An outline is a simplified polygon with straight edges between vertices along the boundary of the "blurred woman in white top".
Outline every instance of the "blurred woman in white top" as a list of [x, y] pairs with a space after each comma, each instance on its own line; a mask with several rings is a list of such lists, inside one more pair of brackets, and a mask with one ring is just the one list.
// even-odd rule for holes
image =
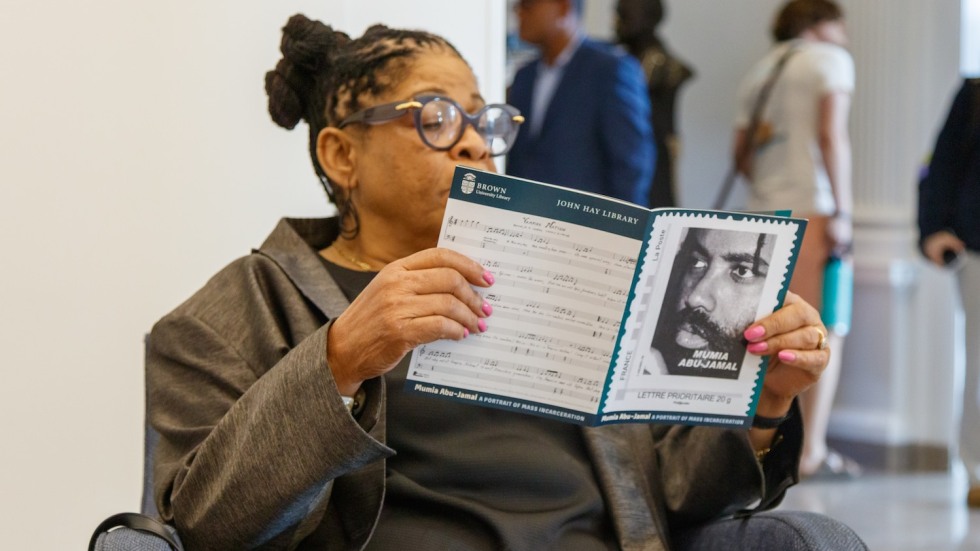
[[[752, 142], [751, 155], [740, 155], [739, 170], [751, 181], [748, 209], [766, 211], [791, 209], [794, 215], [809, 218], [809, 224], [790, 289], [816, 306], [822, 303], [824, 268], [831, 254], [849, 256], [852, 237], [851, 149], [847, 124], [855, 78], [854, 63], [844, 46], [847, 40], [841, 7], [829, 0], [793, 0], [784, 4], [771, 26], [775, 45], [745, 76], [739, 90], [739, 103], [736, 121], [735, 151], [742, 151], [747, 144], [749, 123], [760, 91], [770, 79], [774, 67], [790, 52], [782, 69], [773, 82]], [[833, 355], [822, 380], [804, 395], [803, 406], [806, 437], [800, 471], [803, 476], [819, 474], [854, 476], [860, 471], [857, 464], [828, 448], [826, 441], [827, 424], [840, 371], [841, 347], [844, 334], [829, 335]]]

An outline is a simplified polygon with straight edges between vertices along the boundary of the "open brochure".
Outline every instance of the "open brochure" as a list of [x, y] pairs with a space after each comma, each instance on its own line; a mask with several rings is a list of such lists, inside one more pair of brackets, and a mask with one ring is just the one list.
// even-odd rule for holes
[[417, 348], [412, 355], [405, 390], [506, 410], [517, 411], [585, 425], [632, 422], [748, 427], [754, 414], [768, 359], [748, 353], [741, 333], [752, 323], [782, 305], [807, 221], [771, 215], [683, 209], [648, 209], [612, 198], [458, 166], [446, 208], [439, 244], [477, 260], [495, 275], [495, 285], [480, 290], [493, 309], [488, 331], [457, 341], [438, 341]]

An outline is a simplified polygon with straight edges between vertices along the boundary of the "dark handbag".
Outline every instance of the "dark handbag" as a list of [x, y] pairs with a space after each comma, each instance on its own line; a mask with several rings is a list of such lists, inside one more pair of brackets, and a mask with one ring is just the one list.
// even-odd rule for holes
[[798, 50], [795, 46], [791, 46], [779, 59], [771, 71], [768, 78], [760, 90], [753, 108], [750, 120], [746, 130], [746, 136], [740, 147], [735, 153], [735, 159], [724, 180], [721, 188], [712, 208], [718, 210], [723, 209], [729, 197], [739, 174], [739, 168], [743, 163], [753, 152], [760, 141], [757, 136], [760, 132], [761, 117], [763, 109], [771, 92], [772, 88], [790, 57]]
[[[183, 547], [169, 527], [154, 518], [136, 513], [121, 513], [109, 517], [96, 528], [90, 540], [88, 551], [111, 551], [117, 549], [148, 551], [164, 550], [183, 551]], [[116, 537], [116, 534], [126, 534]], [[112, 541], [114, 538], [122, 541]]]

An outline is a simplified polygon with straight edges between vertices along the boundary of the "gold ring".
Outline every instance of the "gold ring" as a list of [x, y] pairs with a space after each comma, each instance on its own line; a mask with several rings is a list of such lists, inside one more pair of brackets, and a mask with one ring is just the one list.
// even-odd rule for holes
[[815, 327], [816, 331], [818, 332], [819, 338], [817, 346], [817, 350], [824, 350], [828, 348], [829, 344], [826, 334], [819, 327]]

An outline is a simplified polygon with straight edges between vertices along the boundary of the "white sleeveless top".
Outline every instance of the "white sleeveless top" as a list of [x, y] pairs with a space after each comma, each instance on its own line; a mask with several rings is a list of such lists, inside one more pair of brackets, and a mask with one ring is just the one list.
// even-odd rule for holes
[[760, 89], [770, 76], [772, 69], [789, 47], [798, 49], [787, 62], [773, 87], [761, 117], [772, 127], [772, 138], [758, 149], [753, 160], [753, 174], [748, 209], [764, 211], [789, 209], [798, 214], [834, 214], [836, 206], [819, 146], [819, 106], [822, 97], [833, 92], [853, 93], [855, 78], [854, 63], [849, 53], [842, 47], [827, 43], [801, 40], [779, 43], [749, 71], [739, 87], [736, 124], [739, 129], [747, 127]]

